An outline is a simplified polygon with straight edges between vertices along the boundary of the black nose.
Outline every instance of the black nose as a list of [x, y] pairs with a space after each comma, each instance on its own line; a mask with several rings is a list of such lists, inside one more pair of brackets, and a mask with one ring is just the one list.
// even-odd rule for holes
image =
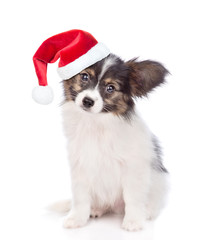
[[86, 106], [84, 107], [89, 108], [93, 106], [94, 105], [94, 101], [91, 99], [87, 97], [86, 96], [83, 100], [83, 106]]

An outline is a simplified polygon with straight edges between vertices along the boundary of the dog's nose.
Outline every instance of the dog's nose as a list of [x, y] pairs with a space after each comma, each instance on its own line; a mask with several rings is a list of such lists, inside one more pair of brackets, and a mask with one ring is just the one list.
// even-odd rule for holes
[[87, 97], [85, 97], [82, 102], [83, 102], [83, 106], [86, 106], [84, 107], [89, 108], [93, 106], [94, 105], [94, 101], [91, 99]]

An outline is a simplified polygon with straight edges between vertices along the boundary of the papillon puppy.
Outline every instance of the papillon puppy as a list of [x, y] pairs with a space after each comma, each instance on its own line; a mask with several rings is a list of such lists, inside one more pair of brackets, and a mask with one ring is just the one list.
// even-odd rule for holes
[[161, 154], [161, 150], [157, 139], [149, 130], [136, 110], [135, 104], [134, 100], [138, 97], [146, 96], [152, 90], [163, 83], [168, 72], [163, 65], [157, 62], [148, 60], [139, 62], [136, 58], [126, 62], [111, 53], [110, 55], [68, 80], [63, 81], [64, 92], [65, 100], [63, 104], [63, 121], [65, 133], [68, 141], [68, 155], [71, 173], [72, 191], [73, 198], [71, 204], [69, 202], [66, 208], [72, 207], [64, 222], [65, 228], [74, 228], [84, 226], [91, 217], [99, 217], [109, 212], [124, 214], [122, 228], [129, 231], [136, 231], [142, 229], [147, 219], [153, 219], [157, 217], [164, 206], [167, 192], [168, 172], [162, 163]]

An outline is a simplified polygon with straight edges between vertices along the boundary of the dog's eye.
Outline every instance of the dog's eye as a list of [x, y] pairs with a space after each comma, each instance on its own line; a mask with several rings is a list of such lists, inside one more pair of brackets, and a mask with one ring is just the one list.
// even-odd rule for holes
[[82, 73], [81, 75], [80, 73], [81, 80], [84, 82], [88, 82], [89, 78], [89, 75], [86, 73]]
[[110, 84], [110, 86], [109, 84], [106, 88], [106, 91], [109, 93], [113, 93], [115, 91], [115, 87], [114, 86]]

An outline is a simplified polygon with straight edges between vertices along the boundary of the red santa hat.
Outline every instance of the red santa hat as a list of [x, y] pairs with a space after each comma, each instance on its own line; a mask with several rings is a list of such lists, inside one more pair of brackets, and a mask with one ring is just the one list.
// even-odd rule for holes
[[41, 104], [49, 104], [53, 99], [53, 93], [52, 89], [48, 86], [47, 79], [47, 64], [56, 62], [59, 58], [58, 73], [63, 80], [67, 80], [74, 76], [80, 72], [84, 69], [92, 65], [106, 57], [111, 53], [104, 44], [98, 42], [90, 33], [80, 30], [69, 30], [71, 31], [64, 32], [51, 37], [44, 41], [38, 49], [33, 57], [34, 64], [36, 73], [38, 78], [39, 86], [33, 89], [32, 97], [35, 101]]

